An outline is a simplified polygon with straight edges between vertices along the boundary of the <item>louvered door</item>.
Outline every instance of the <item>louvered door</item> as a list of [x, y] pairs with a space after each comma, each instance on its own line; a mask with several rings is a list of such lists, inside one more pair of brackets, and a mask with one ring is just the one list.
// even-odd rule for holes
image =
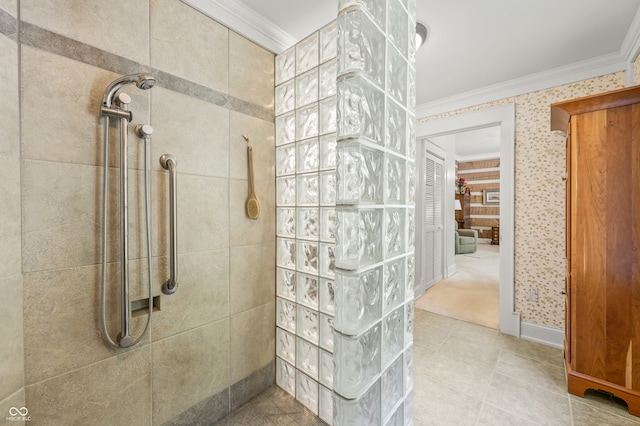
[[423, 221], [422, 228], [423, 245], [422, 249], [423, 263], [422, 261], [423, 269], [422, 277], [423, 283], [423, 288], [427, 289], [438, 281], [443, 278], [443, 230], [444, 226], [443, 207], [443, 191], [444, 161], [428, 152], [425, 155], [425, 168], [423, 192]]

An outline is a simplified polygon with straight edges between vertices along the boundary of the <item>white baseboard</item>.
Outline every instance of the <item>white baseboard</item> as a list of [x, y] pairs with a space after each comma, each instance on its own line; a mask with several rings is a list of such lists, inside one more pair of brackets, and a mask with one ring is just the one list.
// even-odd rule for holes
[[531, 341], [562, 349], [564, 345], [565, 330], [522, 321], [521, 323], [520, 338]]

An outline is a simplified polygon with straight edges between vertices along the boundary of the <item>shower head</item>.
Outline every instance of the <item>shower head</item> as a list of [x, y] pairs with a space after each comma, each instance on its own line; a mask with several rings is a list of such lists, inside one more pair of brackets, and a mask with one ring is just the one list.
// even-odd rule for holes
[[152, 75], [146, 74], [140, 74], [138, 75], [138, 79], [136, 82], [137, 87], [142, 90], [147, 90], [152, 88], [156, 84], [156, 80]]
[[129, 74], [131, 75], [126, 75], [119, 78], [110, 83], [105, 90], [102, 102], [103, 106], [111, 107], [114, 95], [122, 86], [129, 84], [136, 84], [136, 86], [142, 90], [147, 90], [153, 87], [157, 83], [154, 77], [148, 74]]

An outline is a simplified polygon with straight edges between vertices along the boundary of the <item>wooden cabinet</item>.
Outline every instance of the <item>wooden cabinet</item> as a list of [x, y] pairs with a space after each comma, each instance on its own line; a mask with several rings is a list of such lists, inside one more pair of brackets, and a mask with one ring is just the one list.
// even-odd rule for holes
[[468, 187], [463, 194], [456, 192], [455, 197], [456, 200], [460, 201], [462, 209], [460, 210], [456, 210], [455, 215], [456, 220], [458, 223], [458, 229], [471, 229], [470, 206], [470, 191]]
[[566, 316], [565, 357], [569, 392], [582, 397], [586, 389], [593, 389], [608, 392], [626, 401], [631, 414], [640, 416], [640, 87], [631, 88], [555, 104], [551, 108], [552, 130], [567, 131], [566, 263]]
[[500, 235], [499, 226], [493, 226], [491, 229], [491, 239], [490, 244], [493, 245], [499, 245], [500, 241]]

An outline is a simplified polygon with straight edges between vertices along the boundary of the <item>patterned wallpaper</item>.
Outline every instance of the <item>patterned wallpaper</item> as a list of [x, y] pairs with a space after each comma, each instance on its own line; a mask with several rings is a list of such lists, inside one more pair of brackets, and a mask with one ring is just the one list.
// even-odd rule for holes
[[[565, 200], [564, 183], [562, 179], [565, 168], [565, 137], [550, 131], [550, 104], [557, 102], [623, 88], [625, 84], [625, 72], [619, 72], [607, 75], [463, 109], [428, 117], [418, 118], [418, 124], [446, 117], [490, 108], [509, 103], [516, 104], [515, 186], [515, 310], [520, 313], [523, 321], [564, 329], [564, 302], [562, 292], [564, 288]], [[527, 292], [530, 287], [538, 287], [538, 303], [527, 300]], [[640, 66], [636, 62], [636, 71]]]

